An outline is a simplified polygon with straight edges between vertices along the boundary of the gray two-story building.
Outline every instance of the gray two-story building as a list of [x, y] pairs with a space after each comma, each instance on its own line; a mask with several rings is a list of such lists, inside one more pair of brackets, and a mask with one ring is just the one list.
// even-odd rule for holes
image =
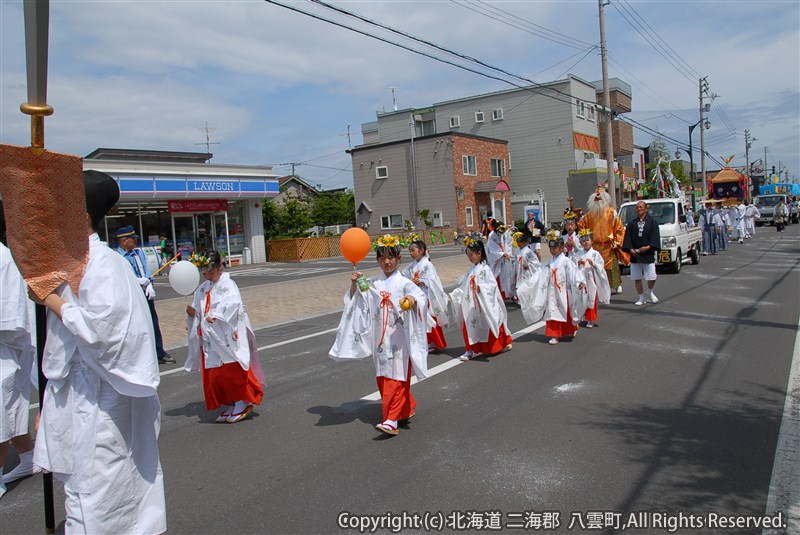
[[[570, 171], [597, 169], [604, 177], [605, 161], [600, 159], [603, 153], [600, 136], [601, 116], [597, 107], [597, 90], [595, 84], [570, 75], [566, 79], [542, 85], [511, 89], [436, 103], [428, 107], [377, 113], [377, 121], [362, 124], [364, 146], [386, 143], [448, 132], [461, 133], [508, 141], [508, 156], [507, 179], [511, 188], [513, 218], [524, 218], [524, 206], [538, 197], [540, 192], [547, 203], [551, 221], [557, 220], [566, 206], [569, 195], [568, 182]], [[630, 103], [630, 86], [618, 80], [615, 87]], [[576, 206], [583, 205], [585, 199], [575, 198]], [[485, 216], [482, 208], [479, 217]]]

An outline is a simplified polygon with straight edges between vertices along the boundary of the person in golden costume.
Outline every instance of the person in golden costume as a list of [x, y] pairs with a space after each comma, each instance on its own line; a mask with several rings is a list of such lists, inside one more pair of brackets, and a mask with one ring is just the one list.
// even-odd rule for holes
[[578, 229], [590, 229], [594, 237], [593, 248], [602, 254], [605, 264], [605, 268], [611, 288], [618, 293], [622, 292], [620, 265], [629, 265], [630, 257], [621, 248], [625, 232], [625, 228], [611, 202], [611, 198], [603, 186], [598, 186], [596, 192], [591, 194], [587, 202], [587, 210], [579, 221]]

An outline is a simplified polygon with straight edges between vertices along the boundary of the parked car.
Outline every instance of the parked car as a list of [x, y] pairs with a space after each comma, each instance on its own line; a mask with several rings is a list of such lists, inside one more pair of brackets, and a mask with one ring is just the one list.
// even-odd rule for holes
[[[656, 257], [657, 265], [665, 265], [675, 273], [679, 273], [685, 258], [695, 265], [699, 263], [702, 244], [702, 231], [698, 226], [688, 227], [685, 208], [680, 199], [673, 198], [645, 199], [644, 201], [648, 206], [648, 213], [659, 225], [661, 241], [661, 247]], [[623, 204], [620, 208], [620, 218], [625, 226], [637, 217], [635, 209], [636, 201]]]
[[755, 205], [758, 209], [760, 213], [760, 217], [756, 218], [756, 224], [760, 226], [765, 224], [774, 225], [774, 217], [775, 207], [781, 199], [790, 210], [789, 223], [800, 223], [800, 208], [796, 205], [792, 205], [791, 196], [786, 194], [768, 194], [766, 195], [759, 195], [755, 200]]

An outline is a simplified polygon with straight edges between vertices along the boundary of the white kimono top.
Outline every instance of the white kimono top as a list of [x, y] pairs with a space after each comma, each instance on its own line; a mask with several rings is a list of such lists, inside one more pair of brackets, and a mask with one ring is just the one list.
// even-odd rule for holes
[[[187, 326], [189, 340], [187, 358], [183, 368], [188, 371], [198, 371], [203, 363], [206, 369], [219, 367], [225, 364], [236, 362], [245, 370], [249, 370], [252, 365], [254, 375], [260, 384], [266, 386], [265, 376], [258, 357], [255, 336], [237, 285], [227, 272], [222, 272], [217, 282], [205, 281], [195, 291], [192, 307], [197, 311], [194, 317], [187, 316]], [[205, 359], [201, 359], [201, 344]], [[216, 318], [212, 324], [207, 321], [211, 318]]]
[[456, 323], [465, 325], [470, 344], [485, 342], [489, 341], [489, 332], [499, 337], [500, 327], [504, 327], [506, 333], [510, 333], [507, 323], [507, 311], [492, 271], [485, 263], [478, 263], [472, 267], [462, 281], [459, 287], [450, 294], [456, 317]]
[[567, 258], [571, 258], [576, 251], [582, 249], [577, 232], [573, 232], [572, 234], [563, 234], [564, 244], [564, 254]]
[[0, 442], [5, 442], [14, 437], [26, 434], [29, 429], [29, 408], [31, 388], [31, 373], [35, 359], [35, 348], [32, 342], [32, 333], [34, 329], [33, 314], [33, 302], [27, 298], [27, 286], [14, 262], [9, 249], [0, 242]]
[[569, 306], [572, 323], [576, 325], [581, 321], [587, 307], [586, 299], [587, 295], [585, 289], [579, 289], [578, 285], [585, 282], [584, 275], [574, 262], [565, 257], [563, 253], [550, 259], [542, 266], [537, 277], [528, 281], [521, 286], [518, 291], [522, 313], [527, 322], [531, 324], [541, 320], [567, 322], [567, 309]]
[[167, 529], [164, 494], [157, 440], [160, 429], [160, 406], [156, 392], [160, 380], [152, 322], [147, 301], [127, 261], [94, 234], [89, 237], [89, 260], [76, 297], [65, 282], [57, 291], [65, 302], [61, 309], [62, 319], [48, 312], [46, 345], [44, 349], [43, 372], [48, 379], [34, 453], [34, 464], [53, 472], [71, 492], [79, 493], [86, 532], [162, 533]]
[[607, 275], [604, 266], [604, 260], [601, 254], [596, 250], [591, 248], [587, 251], [582, 248], [577, 251], [572, 259], [583, 273], [585, 280], [587, 292], [587, 298], [586, 300], [587, 308], [593, 308], [596, 298], [598, 303], [607, 304], [610, 302], [610, 287]]
[[527, 245], [517, 252], [517, 258], [516, 287], [517, 289], [526, 281], [537, 276], [541, 265], [540, 261], [533, 250], [531, 250], [529, 245]]
[[501, 233], [492, 230], [487, 240], [486, 249], [487, 261], [495, 277], [499, 279], [499, 283], [502, 291], [506, 293], [507, 297], [511, 297], [516, 286], [515, 282], [516, 268], [516, 259], [514, 254], [512, 237], [508, 231]]
[[432, 316], [436, 318], [440, 326], [445, 327], [449, 324], [449, 316], [451, 309], [451, 305], [449, 296], [444, 290], [436, 269], [427, 256], [423, 256], [419, 261], [414, 261], [407, 266], [402, 271], [402, 275], [409, 279], [415, 279], [415, 274], [422, 284], [421, 287], [428, 301], [428, 307]]
[[[346, 360], [373, 357], [377, 376], [403, 381], [408, 380], [408, 366], [411, 362], [413, 373], [421, 380], [428, 376], [427, 359], [428, 353], [426, 312], [427, 302], [424, 292], [397, 270], [388, 277], [383, 273], [369, 279], [369, 289], [365, 291], [356, 290], [351, 299], [349, 288], [344, 295], [344, 309], [335, 341], [328, 355], [334, 360]], [[407, 295], [416, 299], [416, 307], [405, 311], [401, 309], [400, 300]]]

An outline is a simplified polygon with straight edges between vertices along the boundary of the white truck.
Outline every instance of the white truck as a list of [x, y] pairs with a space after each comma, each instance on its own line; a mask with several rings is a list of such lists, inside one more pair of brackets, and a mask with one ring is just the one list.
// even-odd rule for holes
[[[661, 248], [656, 256], [657, 264], [667, 266], [673, 273], [680, 273], [683, 261], [689, 259], [693, 265], [699, 264], [702, 245], [702, 230], [696, 225], [689, 227], [687, 221], [687, 216], [683, 202], [676, 198], [659, 198], [643, 200], [648, 206], [648, 213], [659, 225], [661, 241]], [[637, 217], [636, 210], [636, 202], [627, 202], [620, 207], [620, 218], [625, 226]]]

